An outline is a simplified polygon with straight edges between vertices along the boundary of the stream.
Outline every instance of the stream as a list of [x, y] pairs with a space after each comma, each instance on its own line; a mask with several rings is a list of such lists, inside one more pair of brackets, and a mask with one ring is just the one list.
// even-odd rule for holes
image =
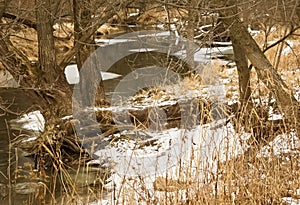
[[[17, 167], [21, 166], [26, 167], [23, 174], [25, 175], [33, 169], [33, 161], [30, 157], [25, 157], [21, 151], [17, 149], [9, 149], [10, 141], [14, 139], [19, 133], [18, 131], [11, 132], [8, 128], [8, 122], [27, 112], [35, 110], [31, 101], [29, 101], [26, 95], [26, 92], [31, 92], [31, 90], [24, 90], [17, 88], [0, 88], [2, 102], [1, 106], [5, 107], [9, 106], [9, 109], [14, 113], [7, 113], [1, 110], [0, 112], [4, 114], [0, 116], [0, 197], [0, 204], [20, 204], [32, 202], [32, 194], [35, 190], [32, 191], [32, 182], [30, 178], [28, 179], [25, 177], [15, 180], [13, 173]], [[137, 68], [153, 66], [153, 59], [157, 59], [161, 58], [160, 54], [157, 55], [152, 53], [151, 58], [147, 55], [142, 54], [145, 52], [141, 51], [132, 55], [117, 62], [109, 69], [107, 71], [120, 75], [121, 77], [112, 78], [109, 73], [104, 77], [104, 86], [108, 100], [119, 95], [117, 94], [123, 95], [120, 93], [115, 93], [116, 88], [122, 79], [133, 71], [133, 64], [127, 63], [133, 61]], [[232, 49], [229, 43], [225, 46], [210, 48], [209, 52], [205, 49], [199, 50], [195, 55], [195, 61], [201, 62], [206, 62], [210, 61], [212, 56], [221, 58], [225, 55], [232, 55]], [[119, 43], [121, 39], [115, 40], [100, 39], [96, 42], [100, 45]], [[178, 51], [177, 56], [185, 55], [185, 53]], [[225, 64], [229, 63], [226, 59], [219, 62]]]

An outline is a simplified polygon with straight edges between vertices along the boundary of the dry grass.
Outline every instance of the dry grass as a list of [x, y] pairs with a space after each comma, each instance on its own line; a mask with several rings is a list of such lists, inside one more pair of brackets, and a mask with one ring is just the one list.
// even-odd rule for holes
[[[300, 185], [300, 171], [299, 167], [300, 153], [300, 145], [296, 146], [289, 144], [290, 150], [287, 152], [284, 151], [279, 154], [270, 152], [268, 155], [262, 153], [262, 148], [252, 149], [251, 157], [243, 154], [225, 161], [219, 161], [216, 157], [217, 167], [214, 171], [209, 167], [204, 167], [204, 169], [200, 170], [201, 161], [197, 161], [196, 156], [191, 156], [187, 159], [187, 163], [181, 163], [175, 170], [168, 170], [167, 174], [161, 175], [159, 174], [155, 177], [150, 178], [145, 176], [140, 176], [128, 178], [123, 178], [117, 199], [117, 204], [173, 204], [177, 205], [182, 204], [285, 204], [282, 197], [291, 197], [295, 199], [300, 199], [299, 191]], [[281, 130], [270, 137], [275, 138], [280, 133], [289, 133], [289, 130]], [[199, 166], [193, 166], [196, 162]]]
[[[101, 186], [95, 186], [97, 180], [103, 182], [104, 178], [97, 173], [82, 171], [79, 166], [72, 169], [67, 168], [64, 163], [62, 157], [54, 146], [44, 151], [52, 160], [54, 169], [50, 178], [45, 176], [52, 184], [39, 187], [38, 192], [29, 196], [28, 204], [87, 204], [92, 202], [99, 203], [105, 199], [111, 204], [168, 204], [177, 205], [216, 204], [287, 204], [282, 197], [291, 197], [294, 199], [300, 199], [299, 191], [300, 187], [300, 145], [298, 141], [297, 145], [290, 144], [290, 149], [288, 152], [274, 153], [271, 152], [267, 155], [261, 154], [262, 147], [257, 147], [250, 153], [240, 155], [224, 161], [220, 160], [216, 157], [216, 169], [212, 169], [208, 167], [201, 168], [200, 164], [203, 163], [195, 154], [190, 154], [184, 163], [180, 163], [175, 170], [168, 170], [167, 174], [158, 174], [151, 177], [143, 176], [129, 177], [117, 176], [119, 183], [117, 187], [112, 186], [108, 189]], [[288, 134], [292, 131], [287, 127], [282, 127], [275, 132], [272, 126], [267, 129], [270, 138], [275, 138], [280, 134], [284, 133]], [[263, 118], [255, 124], [249, 121], [248, 125], [264, 124]], [[193, 86], [192, 79], [185, 79], [185, 84]], [[242, 128], [236, 130], [238, 135], [242, 135], [244, 132]], [[56, 190], [57, 186], [62, 188], [58, 193]], [[53, 133], [46, 133], [47, 137], [53, 135]], [[254, 132], [254, 127], [250, 127], [249, 130]], [[47, 175], [45, 171], [40, 173]], [[242, 120], [236, 119], [237, 123]], [[58, 138], [56, 134], [54, 138]]]
[[[291, 200], [300, 204], [300, 148], [299, 137], [290, 141], [288, 135], [294, 135], [288, 124], [284, 124], [278, 128], [277, 124], [265, 125], [264, 118], [268, 116], [262, 116], [262, 118], [255, 118], [256, 122], [248, 122], [250, 132], [253, 146], [251, 150], [231, 159], [224, 161], [219, 161], [217, 165], [217, 170], [212, 171], [208, 169], [201, 172], [190, 171], [196, 167], [190, 166], [178, 165], [179, 168], [173, 173], [162, 176], [159, 175], [151, 179], [144, 176], [122, 180], [122, 185], [119, 190], [119, 200], [117, 204], [175, 204], [173, 205], [185, 204], [291, 204]], [[278, 70], [285, 81], [291, 88], [299, 85], [299, 47], [298, 38], [292, 37], [287, 39], [293, 43], [290, 52], [284, 53], [284, 49], [288, 50], [288, 45], [284, 43], [281, 51], [279, 45], [269, 50], [266, 54], [270, 61], [275, 65], [279, 59]], [[254, 69], [251, 71], [252, 97], [256, 99], [266, 100], [270, 92], [258, 79]], [[283, 36], [284, 28], [274, 30], [267, 38], [272, 41], [280, 39]], [[233, 96], [232, 92], [237, 90], [237, 85], [233, 76], [231, 80], [227, 83], [227, 87], [233, 86], [226, 96], [229, 97]], [[260, 143], [253, 137], [257, 135], [257, 129], [256, 125], [261, 125], [258, 128], [266, 138]], [[229, 77], [221, 66], [216, 68], [223, 78]], [[286, 146], [290, 149], [277, 150], [271, 146], [280, 147]], [[257, 41], [261, 43], [265, 41], [262, 36], [257, 36]], [[273, 140], [278, 138], [278, 136], [282, 136], [287, 142]], [[187, 164], [191, 164], [195, 162], [195, 158], [189, 158]], [[193, 84], [191, 79], [186, 79], [187, 84]], [[235, 131], [241, 134], [244, 132], [242, 128]], [[272, 150], [266, 154], [263, 151], [267, 149]], [[203, 179], [203, 173], [209, 177]], [[243, 119], [236, 119], [240, 123]], [[264, 109], [268, 110], [267, 105]]]
[[[211, 167], [204, 167], [204, 169], [200, 169], [202, 161], [197, 158], [196, 154], [189, 155], [184, 164], [180, 162], [175, 170], [168, 170], [167, 174], [160, 174], [150, 177], [146, 176], [126, 177], [115, 175], [119, 183], [117, 187], [111, 186], [111, 196], [108, 200], [109, 204], [166, 204], [179, 205], [188, 204], [192, 205], [201, 204], [289, 204], [284, 200], [284, 196], [294, 200], [300, 199], [299, 191], [300, 187], [300, 146], [299, 142], [288, 144], [289, 150], [280, 152], [279, 154], [271, 151], [266, 155], [261, 152], [266, 148], [258, 143], [254, 136], [257, 136], [257, 130], [264, 130], [261, 134], [269, 136], [266, 140], [270, 142], [279, 135], [292, 133], [287, 124], [279, 128], [275, 125], [265, 126], [264, 118], [255, 118], [256, 122], [250, 121], [246, 124], [249, 126], [247, 130], [252, 136], [250, 143], [252, 147], [251, 151], [226, 160], [220, 160], [216, 157], [216, 168], [212, 170]], [[82, 191], [78, 187], [70, 177], [68, 171], [62, 173], [64, 186], [64, 192], [68, 193], [61, 197], [59, 204], [86, 204], [92, 201], [100, 202], [107, 193], [106, 189], [100, 188], [94, 189], [90, 187]], [[254, 71], [251, 76], [253, 93], [253, 98], [266, 98], [269, 92], [265, 86], [258, 80]], [[184, 79], [183, 84], [189, 89], [198, 89], [193, 77]], [[237, 134], [241, 135], [245, 132], [243, 126], [239, 125], [236, 130]], [[221, 67], [217, 69], [222, 75], [226, 75]], [[237, 87], [233, 79], [228, 85]], [[236, 119], [237, 124], [243, 121], [241, 119]], [[269, 143], [263, 142], [264, 146]], [[200, 166], [193, 166], [198, 163]], [[253, 115], [258, 114], [254, 111]], [[220, 154], [216, 152], [216, 156]]]

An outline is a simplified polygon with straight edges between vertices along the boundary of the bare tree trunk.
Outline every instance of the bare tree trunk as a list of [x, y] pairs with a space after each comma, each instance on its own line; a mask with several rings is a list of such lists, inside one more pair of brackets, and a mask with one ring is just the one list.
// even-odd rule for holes
[[91, 35], [86, 41], [82, 42], [81, 43], [80, 38], [82, 38], [82, 36], [86, 35], [88, 28], [91, 25], [92, 21], [92, 17], [91, 19], [92, 12], [89, 10], [91, 9], [90, 0], [73, 0], [74, 25], [74, 35], [75, 37], [74, 46], [76, 46], [76, 44], [82, 44], [82, 49], [78, 50], [76, 54], [76, 61], [78, 68], [81, 68], [83, 64], [93, 51], [95, 50], [93, 45], [94, 41], [94, 35]]
[[248, 68], [247, 57], [246, 57], [244, 49], [241, 47], [237, 40], [234, 36], [231, 36], [232, 43], [234, 52], [235, 63], [236, 63], [238, 73], [239, 81], [239, 88], [240, 102], [242, 106], [251, 104], [250, 99], [251, 92], [250, 81], [250, 69]]
[[49, 83], [53, 85], [61, 78], [61, 72], [58, 68], [56, 58], [56, 54], [54, 45], [53, 28], [53, 22], [51, 14], [51, 9], [50, 11], [51, 5], [50, 0], [35, 0], [37, 6], [36, 11], [37, 29], [38, 35], [38, 48], [39, 66], [40, 68], [38, 73], [39, 79], [44, 79], [38, 83], [41, 85], [45, 83], [45, 82]]
[[193, 48], [194, 42], [194, 38], [195, 34], [194, 30], [196, 27], [196, 18], [197, 14], [195, 10], [196, 6], [197, 8], [198, 1], [196, 0], [191, 0], [190, 5], [191, 8], [190, 8], [188, 12], [189, 14], [188, 20], [187, 35], [187, 39], [189, 40], [186, 45], [187, 49], [187, 59], [190, 65], [190, 66], [194, 67], [194, 49], [196, 48]]
[[54, 42], [53, 29], [53, 22], [51, 10], [51, 0], [36, 0], [36, 17], [37, 23], [38, 45], [38, 50], [39, 64], [36, 70], [35, 76], [38, 81], [35, 85], [36, 88], [44, 88], [44, 90], [37, 91], [37, 96], [46, 107], [41, 111], [45, 117], [48, 124], [52, 123], [53, 119], [54, 120], [60, 119], [60, 117], [69, 113], [71, 109], [71, 103], [70, 99], [72, 95], [70, 87], [67, 82], [65, 78], [63, 70], [58, 67]]
[[197, 6], [198, 8], [198, 0], [191, 0], [190, 4], [189, 2], [190, 9], [188, 11], [188, 22], [187, 35], [187, 39], [191, 41], [195, 40], [194, 39], [194, 32], [195, 34], [194, 30], [196, 27], [196, 20], [198, 11], [197, 13], [196, 10]]
[[[91, 106], [95, 104], [95, 101], [97, 101], [97, 104], [102, 104], [105, 100], [105, 95], [103, 83], [101, 75], [100, 70], [94, 69], [93, 67], [97, 66], [92, 59], [88, 62], [86, 62], [89, 56], [93, 53], [95, 49], [94, 40], [94, 35], [90, 35], [89, 38], [86, 38], [85, 41], [81, 41], [82, 37], [87, 36], [87, 35], [92, 27], [92, 23], [91, 0], [73, 0], [74, 24], [74, 31], [75, 35], [74, 47], [80, 46], [77, 44], [81, 44], [81, 49], [78, 50], [76, 54], [76, 62], [79, 69], [81, 69], [84, 64], [85, 63], [90, 65], [84, 65], [91, 68], [91, 72], [88, 76], [82, 75], [82, 71], [80, 76], [81, 82], [81, 93], [82, 97], [85, 101], [83, 106]], [[91, 91], [95, 86], [97, 88], [97, 92], [96, 96], [91, 96]], [[100, 78], [99, 85], [94, 84], [99, 81], [94, 78]]]
[[[239, 95], [240, 107], [238, 107], [238, 109], [236, 113], [236, 118], [238, 122], [237, 124], [236, 122], [236, 128], [239, 129], [239, 125], [243, 126], [246, 131], [250, 131], [249, 130], [253, 125], [253, 116], [252, 112], [253, 106], [250, 96], [251, 95], [250, 78], [250, 70], [248, 67], [247, 57], [246, 57], [244, 49], [243, 49], [233, 35], [230, 35], [234, 52], [234, 58], [236, 65], [238, 73], [239, 85]], [[255, 116], [255, 121], [257, 121], [257, 116]], [[253, 135], [254, 139], [258, 137]]]
[[[237, 68], [239, 80], [239, 88], [240, 102], [242, 107], [249, 105], [250, 101], [251, 90], [250, 83], [250, 70], [248, 67], [248, 60], [244, 49], [239, 43], [239, 41], [233, 33], [230, 33], [230, 37], [231, 39], [234, 52], [234, 58]], [[237, 14], [238, 13], [237, 6], [231, 9]]]

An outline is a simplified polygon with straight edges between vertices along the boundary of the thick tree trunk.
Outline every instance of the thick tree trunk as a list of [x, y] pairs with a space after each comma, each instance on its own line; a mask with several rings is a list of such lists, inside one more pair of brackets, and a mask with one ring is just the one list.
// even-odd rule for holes
[[51, 5], [50, 0], [35, 0], [37, 6], [36, 11], [37, 29], [38, 35], [38, 49], [39, 65], [40, 69], [39, 70], [39, 74], [40, 86], [43, 86], [44, 82], [54, 85], [57, 80], [59, 80], [61, 72], [59, 70], [57, 65], [55, 49], [54, 45], [53, 28], [53, 22], [50, 9]]
[[[73, 0], [74, 24], [74, 37], [75, 35], [74, 47], [81, 47], [76, 54], [76, 62], [79, 69], [81, 69], [83, 65], [91, 68], [91, 72], [88, 76], [82, 75], [82, 71], [80, 76], [81, 82], [81, 94], [85, 100], [83, 107], [90, 106], [94, 105], [96, 100], [98, 105], [105, 101], [105, 95], [103, 83], [100, 71], [91, 67], [91, 66], [96, 67], [98, 66], [91, 60], [87, 63], [86, 61], [89, 57], [95, 50], [94, 39], [94, 35], [92, 35], [84, 41], [80, 41], [83, 37], [88, 35], [89, 31], [92, 27], [93, 18], [92, 20], [91, 1], [89, 0]], [[91, 96], [90, 90], [93, 90], [94, 87], [97, 88], [97, 92], [96, 96]], [[100, 78], [99, 85], [94, 84], [99, 81], [93, 78]], [[81, 43], [81, 46], [77, 45]]]
[[232, 44], [234, 52], [235, 63], [236, 63], [238, 73], [239, 81], [239, 95], [240, 95], [239, 99], [242, 106], [251, 104], [250, 97], [251, 93], [250, 80], [250, 70], [248, 67], [247, 57], [246, 57], [244, 49], [243, 49], [233, 35], [231, 35]]
[[[250, 131], [247, 129], [253, 126], [252, 120], [253, 122], [253, 116], [252, 112], [253, 106], [250, 96], [251, 95], [250, 80], [250, 70], [248, 67], [247, 57], [246, 57], [244, 49], [239, 44], [237, 39], [235, 39], [234, 35], [230, 35], [234, 52], [234, 58], [236, 65], [238, 73], [239, 85], [239, 95], [240, 107], [238, 107], [238, 109], [236, 113], [236, 118], [238, 122], [239, 123], [234, 123], [236, 124], [236, 128], [239, 129], [239, 125], [243, 126], [246, 131]], [[255, 118], [257, 120], [256, 115]], [[256, 136], [253, 137], [256, 138]]]
[[43, 90], [38, 90], [37, 93], [42, 102], [44, 101], [46, 106], [42, 111], [42, 112], [45, 117], [48, 124], [52, 123], [51, 121], [58, 119], [63, 115], [69, 114], [71, 109], [71, 99], [70, 101], [72, 95], [70, 87], [67, 82], [65, 78], [63, 70], [59, 68], [57, 63], [53, 32], [53, 22], [51, 10], [51, 0], [36, 0], [36, 17], [37, 23], [38, 45], [38, 51], [39, 63], [35, 75], [38, 81], [35, 85], [36, 88], [43, 88]]
[[76, 44], [82, 44], [81, 48], [76, 54], [76, 62], [78, 66], [80, 69], [86, 60], [95, 49], [93, 44], [94, 42], [94, 35], [91, 35], [87, 40], [83, 42], [79, 41], [82, 36], [86, 35], [88, 29], [92, 22], [91, 16], [92, 14], [89, 7], [90, 7], [90, 1], [88, 0], [73, 0], [74, 23], [74, 35], [75, 37], [74, 46], [76, 46]]

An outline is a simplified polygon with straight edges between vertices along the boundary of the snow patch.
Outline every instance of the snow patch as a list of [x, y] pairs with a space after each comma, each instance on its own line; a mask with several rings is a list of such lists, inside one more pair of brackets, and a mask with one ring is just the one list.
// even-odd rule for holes
[[259, 155], [260, 156], [267, 157], [271, 155], [273, 155], [277, 156], [283, 153], [289, 153], [298, 152], [296, 151], [299, 147], [300, 142], [299, 139], [294, 132], [290, 132], [292, 133], [279, 135], [271, 142], [267, 146], [263, 147]]
[[[71, 65], [68, 65], [65, 69], [65, 75], [67, 80], [69, 84], [78, 84], [80, 81], [80, 76], [77, 65], [75, 64]], [[102, 79], [103, 81], [117, 78], [121, 77], [121, 75], [114, 73], [102, 71], [101, 72]]]
[[45, 127], [45, 120], [43, 116], [39, 110], [22, 115], [20, 119], [15, 119], [10, 121], [10, 126], [11, 124], [12, 129], [16, 129], [16, 128], [20, 129], [24, 129], [28, 130], [33, 131], [43, 132]]
[[72, 65], [68, 65], [65, 69], [64, 73], [68, 83], [71, 84], [78, 84], [80, 82], [80, 78], [78, 69], [76, 64]]
[[[244, 148], [240, 143], [241, 136], [237, 135], [232, 125], [223, 119], [206, 125], [200, 125], [190, 130], [174, 128], [158, 132], [145, 131], [145, 134], [150, 137], [143, 141], [135, 139], [129, 140], [123, 140], [113, 145], [111, 144], [106, 146], [105, 149], [96, 151], [95, 155], [99, 156], [99, 159], [109, 159], [114, 165], [113, 169], [118, 175], [137, 176], [150, 176], [160, 173], [164, 173], [173, 167], [177, 166], [181, 163], [185, 164], [189, 163], [191, 153], [192, 151], [194, 156], [199, 156], [200, 158], [197, 162], [201, 161], [203, 168], [211, 167], [210, 168], [215, 170], [217, 161], [221, 160], [223, 161], [236, 155], [242, 152]], [[152, 140], [151, 146], [140, 146], [147, 143], [147, 141]], [[121, 136], [115, 135], [111, 138], [117, 138]], [[195, 170], [199, 165], [194, 164]], [[215, 160], [217, 155], [217, 160]]]

